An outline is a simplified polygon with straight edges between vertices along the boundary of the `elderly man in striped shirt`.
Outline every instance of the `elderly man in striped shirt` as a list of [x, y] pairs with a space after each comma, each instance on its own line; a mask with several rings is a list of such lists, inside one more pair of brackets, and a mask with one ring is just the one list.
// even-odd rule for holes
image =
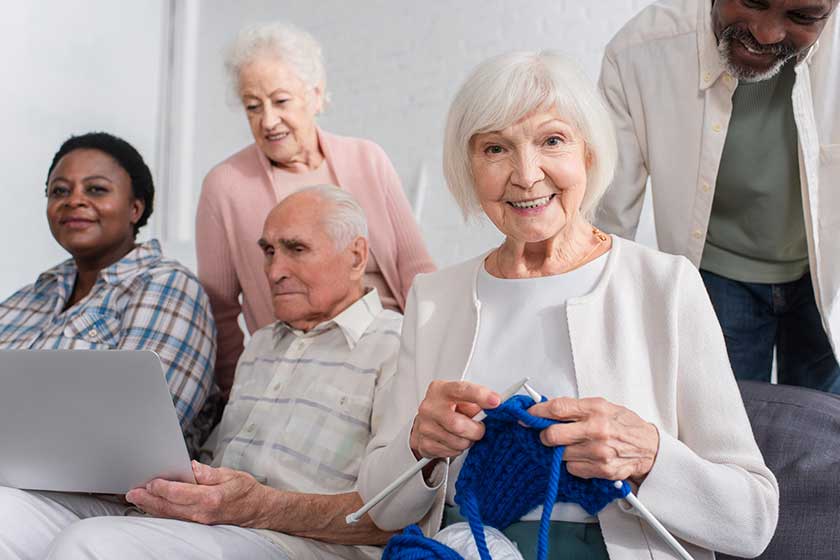
[[[141, 559], [178, 558], [182, 559], [379, 558], [382, 545], [390, 535], [379, 530], [368, 517], [351, 527], [343, 519], [363, 503], [355, 490], [359, 467], [368, 443], [379, 424], [383, 398], [396, 369], [401, 315], [383, 309], [375, 289], [364, 289], [363, 280], [368, 260], [367, 228], [363, 211], [349, 193], [332, 186], [308, 187], [286, 198], [268, 215], [259, 244], [265, 256], [265, 273], [270, 283], [277, 322], [254, 333], [238, 363], [231, 397], [222, 417], [212, 466], [193, 462], [197, 485], [157, 480], [126, 495], [146, 516], [115, 505], [91, 518], [71, 524], [54, 537], [47, 557], [54, 559]], [[20, 546], [20, 558], [43, 558], [43, 553]]]

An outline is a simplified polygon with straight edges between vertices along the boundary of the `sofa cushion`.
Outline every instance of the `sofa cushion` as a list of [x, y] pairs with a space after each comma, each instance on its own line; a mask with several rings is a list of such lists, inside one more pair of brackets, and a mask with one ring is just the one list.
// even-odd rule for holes
[[[823, 559], [840, 559], [840, 396], [797, 387], [742, 380], [739, 385], [756, 440], [764, 456], [765, 462], [778, 479], [780, 490], [780, 514], [777, 530], [769, 546], [759, 558], [770, 560]], [[719, 554], [718, 558], [732, 558]]]

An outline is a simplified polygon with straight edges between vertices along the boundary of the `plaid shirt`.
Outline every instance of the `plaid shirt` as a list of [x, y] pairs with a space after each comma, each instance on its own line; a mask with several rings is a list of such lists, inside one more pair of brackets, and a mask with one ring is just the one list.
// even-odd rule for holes
[[380, 395], [396, 371], [402, 315], [382, 308], [377, 291], [373, 289], [335, 317], [304, 333], [278, 321], [254, 333], [238, 362], [230, 399], [220, 425], [213, 464], [249, 472], [259, 481], [277, 489], [307, 493], [330, 494], [353, 491], [366, 447], [379, 424], [384, 401]]
[[176, 261], [163, 259], [158, 241], [152, 240], [138, 246], [116, 263], [100, 271], [97, 281], [87, 296], [69, 309], [63, 310], [72, 293], [77, 274], [76, 264], [70, 259], [41, 274], [35, 283], [25, 287], [0, 304], [0, 349], [142, 349], [155, 351], [161, 359], [179, 419], [192, 452], [206, 427], [193, 426], [194, 421], [214, 388], [213, 375], [216, 333], [207, 297], [195, 276]]

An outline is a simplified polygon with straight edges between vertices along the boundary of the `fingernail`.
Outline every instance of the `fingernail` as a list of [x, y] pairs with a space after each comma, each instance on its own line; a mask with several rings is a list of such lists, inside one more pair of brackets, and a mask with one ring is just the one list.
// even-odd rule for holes
[[499, 405], [500, 403], [500, 398], [499, 396], [494, 394], [490, 396], [489, 400], [489, 404], [494, 407]]

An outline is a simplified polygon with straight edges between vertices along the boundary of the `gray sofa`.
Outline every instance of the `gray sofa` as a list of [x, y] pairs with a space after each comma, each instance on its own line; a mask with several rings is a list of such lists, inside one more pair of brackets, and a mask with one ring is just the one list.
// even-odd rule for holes
[[[775, 535], [767, 549], [759, 558], [767, 560], [833, 560], [840, 559], [840, 397], [816, 391], [794, 387], [746, 381], [739, 384], [756, 439], [767, 464], [777, 477], [780, 487], [780, 517]], [[717, 555], [722, 559], [732, 559], [726, 555]]]

